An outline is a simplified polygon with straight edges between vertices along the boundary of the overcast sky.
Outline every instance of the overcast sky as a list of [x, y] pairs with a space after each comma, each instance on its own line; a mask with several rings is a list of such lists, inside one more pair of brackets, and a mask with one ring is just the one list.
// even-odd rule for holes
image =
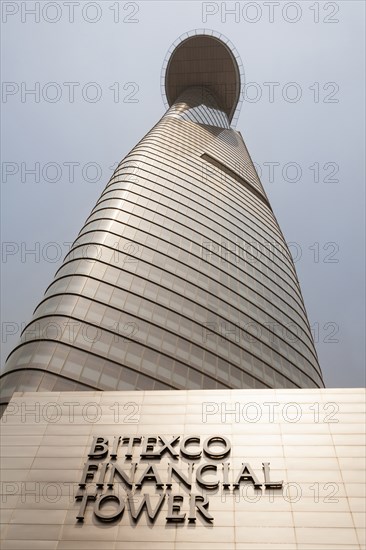
[[181, 34], [194, 29], [212, 29], [226, 36], [235, 46], [243, 62], [247, 86], [242, 91], [243, 102], [237, 128], [242, 133], [294, 258], [327, 387], [363, 386], [365, 357], [364, 166], [365, 162], [364, 105], [364, 1], [319, 2], [120, 2], [114, 1], [80, 2], [2, 2], [2, 307], [2, 364], [18, 340], [21, 326], [27, 323], [66, 253], [110, 177], [115, 166], [163, 115], [164, 107], [160, 88], [161, 70], [168, 49]]

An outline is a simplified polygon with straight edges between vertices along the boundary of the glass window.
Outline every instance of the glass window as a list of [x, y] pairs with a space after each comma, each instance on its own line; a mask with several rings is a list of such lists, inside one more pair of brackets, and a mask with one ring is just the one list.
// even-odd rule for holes
[[156, 376], [158, 362], [161, 357], [160, 354], [148, 348], [147, 347], [144, 351], [143, 358], [141, 364], [141, 369], [145, 371], [147, 371]]
[[197, 388], [201, 388], [202, 386], [202, 374], [198, 372], [193, 369], [189, 369], [189, 380], [191, 389]]
[[139, 346], [135, 343], [129, 343], [127, 348], [126, 357], [126, 363], [130, 366], [131, 366], [137, 369], [140, 369], [141, 358], [143, 354], [144, 348], [140, 346]]
[[86, 354], [78, 350], [71, 350], [65, 362], [62, 371], [62, 375], [69, 376], [75, 379], [79, 378], [81, 372], [86, 359]]
[[153, 388], [154, 382], [152, 379], [140, 373], [138, 376], [136, 387], [140, 390], [148, 390]]
[[106, 363], [104, 366], [103, 371], [100, 378], [100, 383], [104, 388], [108, 389], [112, 389], [116, 388], [117, 384], [117, 381], [120, 373], [119, 372], [120, 368], [115, 365], [110, 364]]

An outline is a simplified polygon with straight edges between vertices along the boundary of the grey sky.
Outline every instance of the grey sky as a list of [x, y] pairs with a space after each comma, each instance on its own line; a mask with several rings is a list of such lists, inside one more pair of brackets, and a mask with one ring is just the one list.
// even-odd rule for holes
[[[2, 45], [2, 252], [2, 362], [18, 341], [20, 324], [27, 323], [68, 249], [112, 173], [113, 168], [165, 112], [160, 90], [161, 68], [168, 48], [183, 32], [207, 27], [225, 35], [235, 46], [242, 59], [248, 85], [237, 127], [242, 133], [254, 162], [258, 164], [263, 184], [296, 261], [296, 265], [325, 380], [327, 386], [364, 386], [365, 285], [364, 258], [364, 36], [364, 1], [321, 2], [119, 2], [106, 0], [101, 2], [40, 2], [39, 21], [24, 9], [37, 9], [36, 2], [3, 2]], [[32, 168], [39, 162], [40, 181], [24, 170]], [[24, 90], [32, 88], [39, 82], [38, 101]], [[36, 255], [25, 255], [25, 249], [36, 249]], [[74, 181], [70, 178], [71, 166], [74, 162]], [[94, 103], [95, 92], [102, 94]], [[74, 22], [70, 22], [72, 7]]]

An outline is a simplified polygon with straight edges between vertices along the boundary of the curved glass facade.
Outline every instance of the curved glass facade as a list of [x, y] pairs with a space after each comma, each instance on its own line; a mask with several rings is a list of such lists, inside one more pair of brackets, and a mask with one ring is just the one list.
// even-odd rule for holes
[[220, 107], [211, 90], [202, 86], [192, 86], [179, 96], [160, 121], [138, 144], [118, 166], [22, 335], [20, 343], [9, 356], [3, 375], [3, 400], [8, 401], [13, 391], [86, 390], [257, 388], [323, 387], [322, 377], [293, 261], [240, 133], [231, 128], [227, 113]]

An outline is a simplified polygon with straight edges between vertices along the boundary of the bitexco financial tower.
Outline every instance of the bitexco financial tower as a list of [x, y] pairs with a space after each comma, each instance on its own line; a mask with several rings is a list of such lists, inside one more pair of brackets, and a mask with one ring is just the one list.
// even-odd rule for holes
[[360, 388], [325, 389], [293, 261], [240, 133], [233, 129], [240, 97], [242, 67], [234, 49], [221, 37], [210, 32], [185, 35], [172, 49], [163, 74], [167, 111], [160, 121], [121, 162], [90, 215], [16, 347], [9, 358], [3, 375], [5, 404], [10, 400], [1, 421], [2, 506], [4, 549], [127, 550], [359, 550], [364, 547], [364, 393]]
[[231, 127], [241, 92], [240, 63], [226, 42], [211, 34], [194, 34], [178, 42], [170, 57], [165, 72], [165, 93], [169, 107], [164, 116], [120, 163], [88, 218], [21, 337], [21, 341], [9, 356], [3, 375], [3, 402], [8, 402], [14, 391], [145, 390], [246, 388], [323, 388], [322, 377], [294, 264], [283, 236], [240, 133]]

